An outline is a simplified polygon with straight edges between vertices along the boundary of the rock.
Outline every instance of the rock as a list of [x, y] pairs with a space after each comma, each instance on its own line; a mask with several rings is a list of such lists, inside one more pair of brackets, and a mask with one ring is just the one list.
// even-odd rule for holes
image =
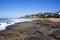
[[3, 40], [60, 40], [60, 23], [53, 22], [46, 20], [35, 20], [37, 21], [29, 22], [17, 23], [17, 24], [6, 27], [6, 30], [4, 30], [0, 31], [0, 39]]

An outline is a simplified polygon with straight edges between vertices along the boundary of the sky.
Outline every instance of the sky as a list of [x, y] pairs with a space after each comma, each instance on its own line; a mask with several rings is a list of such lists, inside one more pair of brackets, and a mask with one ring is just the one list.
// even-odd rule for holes
[[34, 14], [41, 12], [56, 12], [60, 10], [60, 0], [0, 0], [0, 18], [3, 17], [3, 18], [6, 17], [19, 17], [27, 15]]

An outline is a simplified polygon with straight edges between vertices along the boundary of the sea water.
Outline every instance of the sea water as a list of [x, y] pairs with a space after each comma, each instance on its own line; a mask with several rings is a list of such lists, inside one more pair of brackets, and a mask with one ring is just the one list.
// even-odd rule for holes
[[5, 30], [7, 26], [14, 25], [15, 23], [28, 21], [33, 21], [30, 19], [23, 19], [11, 18], [0, 18], [0, 30]]
[[9, 18], [0, 18], [0, 30], [2, 30], [6, 29], [7, 25], [8, 26], [7, 22], [11, 21], [10, 20]]

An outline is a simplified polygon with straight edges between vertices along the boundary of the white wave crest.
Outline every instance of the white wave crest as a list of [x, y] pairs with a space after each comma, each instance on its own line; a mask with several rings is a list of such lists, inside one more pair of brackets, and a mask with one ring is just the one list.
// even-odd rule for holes
[[8, 22], [0, 22], [0, 30], [5, 30], [7, 26], [14, 25], [16, 23], [28, 21], [32, 21], [32, 19], [13, 19], [12, 21]]

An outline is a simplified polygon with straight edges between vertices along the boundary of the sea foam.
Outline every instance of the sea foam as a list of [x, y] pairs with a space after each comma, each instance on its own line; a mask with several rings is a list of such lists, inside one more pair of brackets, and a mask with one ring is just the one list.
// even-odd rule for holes
[[32, 19], [14, 19], [9, 22], [0, 22], [0, 30], [5, 30], [7, 26], [14, 25], [16, 23], [28, 21], [32, 21]]

